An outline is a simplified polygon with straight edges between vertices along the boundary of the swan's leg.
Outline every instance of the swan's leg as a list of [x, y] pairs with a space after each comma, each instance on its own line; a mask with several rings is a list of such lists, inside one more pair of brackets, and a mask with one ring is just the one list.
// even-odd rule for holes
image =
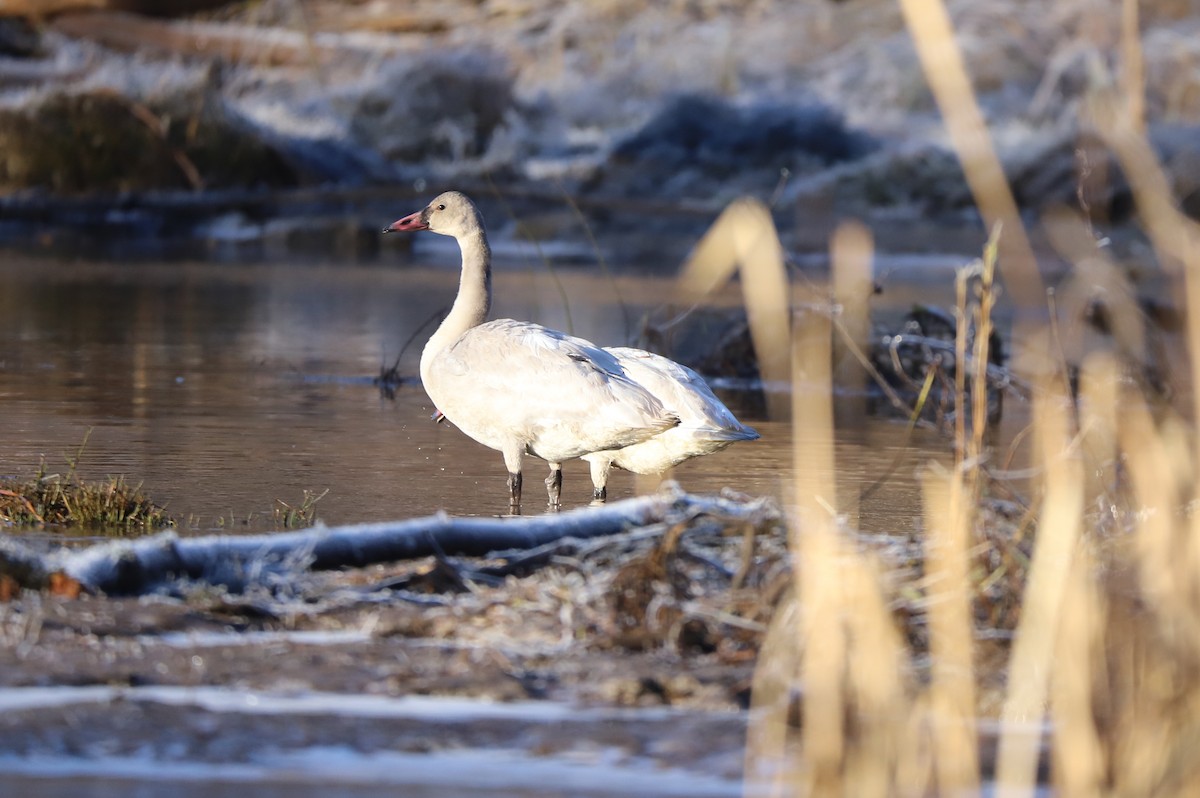
[[510, 508], [519, 508], [521, 503], [522, 483], [522, 475], [519, 471], [515, 473], [509, 473], [507, 483], [510, 493]]
[[612, 465], [612, 461], [606, 458], [600, 457], [588, 457], [592, 479], [594, 487], [593, 501], [598, 502], [604, 502], [606, 499], [606, 486], [608, 475]]
[[510, 509], [518, 511], [521, 503], [522, 481], [521, 463], [523, 453], [521, 449], [503, 451], [508, 474], [507, 484], [510, 492]]
[[562, 478], [561, 463], [550, 462], [550, 473], [545, 482], [548, 493], [548, 502], [550, 507], [555, 508], [560, 507], [560, 501]]

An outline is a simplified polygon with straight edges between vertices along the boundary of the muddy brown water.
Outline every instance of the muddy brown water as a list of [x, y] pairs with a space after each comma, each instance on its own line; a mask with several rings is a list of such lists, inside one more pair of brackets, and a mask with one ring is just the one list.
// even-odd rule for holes
[[[181, 533], [264, 529], [277, 500], [299, 504], [305, 491], [328, 491], [316, 515], [329, 524], [398, 519], [444, 510], [453, 514], [503, 515], [508, 510], [502, 460], [449, 426], [433, 424], [432, 406], [416, 382], [384, 397], [371, 379], [457, 289], [453, 252], [427, 251], [420, 264], [74, 262], [9, 256], [0, 261], [0, 475], [28, 476], [44, 456], [51, 471], [63, 471], [87, 435], [79, 470], [86, 479], [125, 475], [181, 520]], [[210, 652], [198, 638], [176, 645], [152, 630], [104, 633], [91, 632], [91, 615], [159, 605], [84, 605], [81, 609], [34, 599], [2, 612], [12, 689], [0, 692], [0, 795], [474, 794], [500, 786], [510, 795], [738, 795], [744, 713], [692, 709], [664, 719], [635, 709], [615, 718], [576, 718], [574, 708], [531, 709], [522, 732], [499, 740], [475, 739], [487, 727], [487, 702], [467, 702], [461, 725], [433, 731], [424, 716], [353, 691], [383, 690], [394, 697], [405, 693], [380, 675], [346, 688], [361, 704], [333, 697], [320, 706], [307, 703], [340, 672], [369, 666], [385, 673], [416, 655], [402, 637], [261, 642], [230, 628]], [[627, 340], [626, 316], [636, 319], [674, 296], [672, 278], [623, 270], [614, 282], [590, 267], [559, 268], [556, 281], [544, 266], [516, 260], [499, 263], [494, 315], [531, 319], [611, 345]], [[861, 418], [838, 428], [836, 453], [840, 494], [864, 496], [856, 524], [864, 530], [907, 533], [919, 527], [919, 473], [932, 460], [946, 459], [950, 443], [942, 436], [890, 418]], [[672, 476], [690, 491], [782, 496], [794, 453], [790, 424], [754, 413], [755, 404], [736, 392], [722, 395], [763, 438], [683, 465]], [[898, 315], [913, 301], [950, 302], [950, 282], [944, 263], [920, 279], [892, 280], [882, 296], [879, 313]], [[585, 463], [566, 463], [563, 496], [568, 507], [586, 505], [591, 493]], [[613, 500], [655, 489], [657, 481], [616, 473], [609, 486]], [[284, 657], [297, 706], [268, 704], [282, 700], [266, 662]], [[526, 513], [541, 512], [541, 461], [529, 461]], [[189, 669], [226, 661], [231, 680], [193, 675]], [[226, 751], [247, 724], [263, 725], [252, 746]], [[609, 670], [673, 670], [672, 663], [608, 663]], [[402, 370], [414, 375], [424, 332], [400, 359]], [[563, 711], [581, 722], [565, 733], [543, 711]], [[405, 734], [423, 741], [406, 749], [393, 743]], [[433, 711], [441, 719], [460, 710], [441, 704]], [[715, 301], [735, 304], [736, 286]]]
[[[430, 316], [452, 299], [458, 274], [452, 268], [433, 266], [63, 262], [9, 258], [0, 267], [0, 417], [4, 417], [0, 475], [28, 476], [44, 455], [51, 472], [62, 472], [87, 436], [79, 471], [89, 479], [124, 474], [181, 521], [185, 530], [266, 528], [277, 500], [297, 506], [307, 491], [329, 492], [319, 503], [317, 517], [330, 524], [403, 518], [444, 510], [453, 514], [500, 514], [507, 510], [502, 459], [447, 425], [431, 423], [432, 405], [415, 380], [386, 399], [371, 380]], [[608, 344], [628, 340], [621, 295], [633, 320], [672, 297], [672, 278], [621, 274], [615, 284], [592, 268], [560, 268], [556, 275], [570, 303], [567, 312], [553, 276], [543, 266], [499, 265], [494, 315], [533, 319]], [[920, 430], [910, 439], [905, 425], [893, 419], [865, 419], [839, 430], [837, 457], [842, 490], [849, 496], [868, 490], [885, 471], [889, 475], [862, 506], [861, 525], [867, 529], [902, 532], [917, 509], [914, 478], [921, 463], [946, 456], [947, 440]], [[724, 399], [764, 437], [682, 465], [672, 475], [689, 491], [704, 492], [729, 487], [745, 493], [778, 495], [792, 457], [790, 425], [757, 417], [742, 395], [726, 392]], [[564, 495], [567, 506], [581, 506], [591, 498], [586, 463], [566, 463]], [[620, 498], [653, 489], [659, 481], [617, 472], [609, 496]], [[525, 512], [541, 512], [543, 462], [529, 460]], [[421, 333], [400, 359], [402, 371], [413, 376], [425, 334]], [[887, 296], [892, 309], [905, 307], [910, 288]], [[428, 261], [452, 260], [436, 252]], [[738, 301], [735, 289], [721, 301]]]

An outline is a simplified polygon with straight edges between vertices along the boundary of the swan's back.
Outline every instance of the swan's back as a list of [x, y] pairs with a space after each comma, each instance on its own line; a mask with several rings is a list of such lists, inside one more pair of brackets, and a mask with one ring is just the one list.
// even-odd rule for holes
[[603, 449], [617, 449], [646, 440], [680, 422], [651, 391], [627, 377], [617, 357], [584, 340], [526, 322], [502, 318], [469, 329], [430, 362], [425, 387], [439, 410], [468, 436], [492, 448], [505, 450], [515, 443], [553, 463]]

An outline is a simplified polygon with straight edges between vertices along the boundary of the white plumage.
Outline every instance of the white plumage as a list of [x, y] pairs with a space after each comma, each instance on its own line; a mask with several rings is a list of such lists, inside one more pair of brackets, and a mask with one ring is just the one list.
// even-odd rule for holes
[[456, 238], [463, 256], [459, 291], [451, 310], [422, 351], [420, 369], [424, 388], [439, 411], [469, 437], [502, 453], [509, 473], [510, 506], [520, 507], [523, 456], [530, 453], [548, 461], [552, 472], [546, 481], [551, 506], [559, 505], [562, 461], [582, 456], [591, 461], [595, 498], [604, 499], [608, 471], [613, 465], [640, 473], [659, 473], [688, 458], [718, 450], [735, 441], [755, 439], [759, 434], [739, 423], [693, 371], [660, 356], [631, 348], [602, 349], [587, 341], [528, 322], [505, 319], [486, 321], [492, 298], [489, 248], [481, 215], [466, 195], [452, 191], [439, 195], [427, 207], [393, 223], [384, 232], [427, 230]]
[[600, 499], [605, 495], [608, 472], [613, 465], [638, 474], [659, 474], [691, 458], [719, 451], [735, 442], [759, 439], [760, 434], [738, 421], [731, 411], [716, 397], [702, 377], [694, 371], [665, 357], [636, 348], [616, 347], [605, 349], [614, 356], [627, 375], [658, 398], [667, 410], [680, 417], [680, 424], [644, 441], [616, 450], [595, 452], [582, 457], [590, 463], [595, 496]]

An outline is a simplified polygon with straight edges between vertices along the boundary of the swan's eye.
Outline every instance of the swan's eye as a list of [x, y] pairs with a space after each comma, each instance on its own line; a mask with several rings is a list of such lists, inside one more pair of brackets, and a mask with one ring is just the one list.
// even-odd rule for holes
[[440, 204], [436, 207], [438, 211], [442, 211], [446, 209], [444, 204]]

